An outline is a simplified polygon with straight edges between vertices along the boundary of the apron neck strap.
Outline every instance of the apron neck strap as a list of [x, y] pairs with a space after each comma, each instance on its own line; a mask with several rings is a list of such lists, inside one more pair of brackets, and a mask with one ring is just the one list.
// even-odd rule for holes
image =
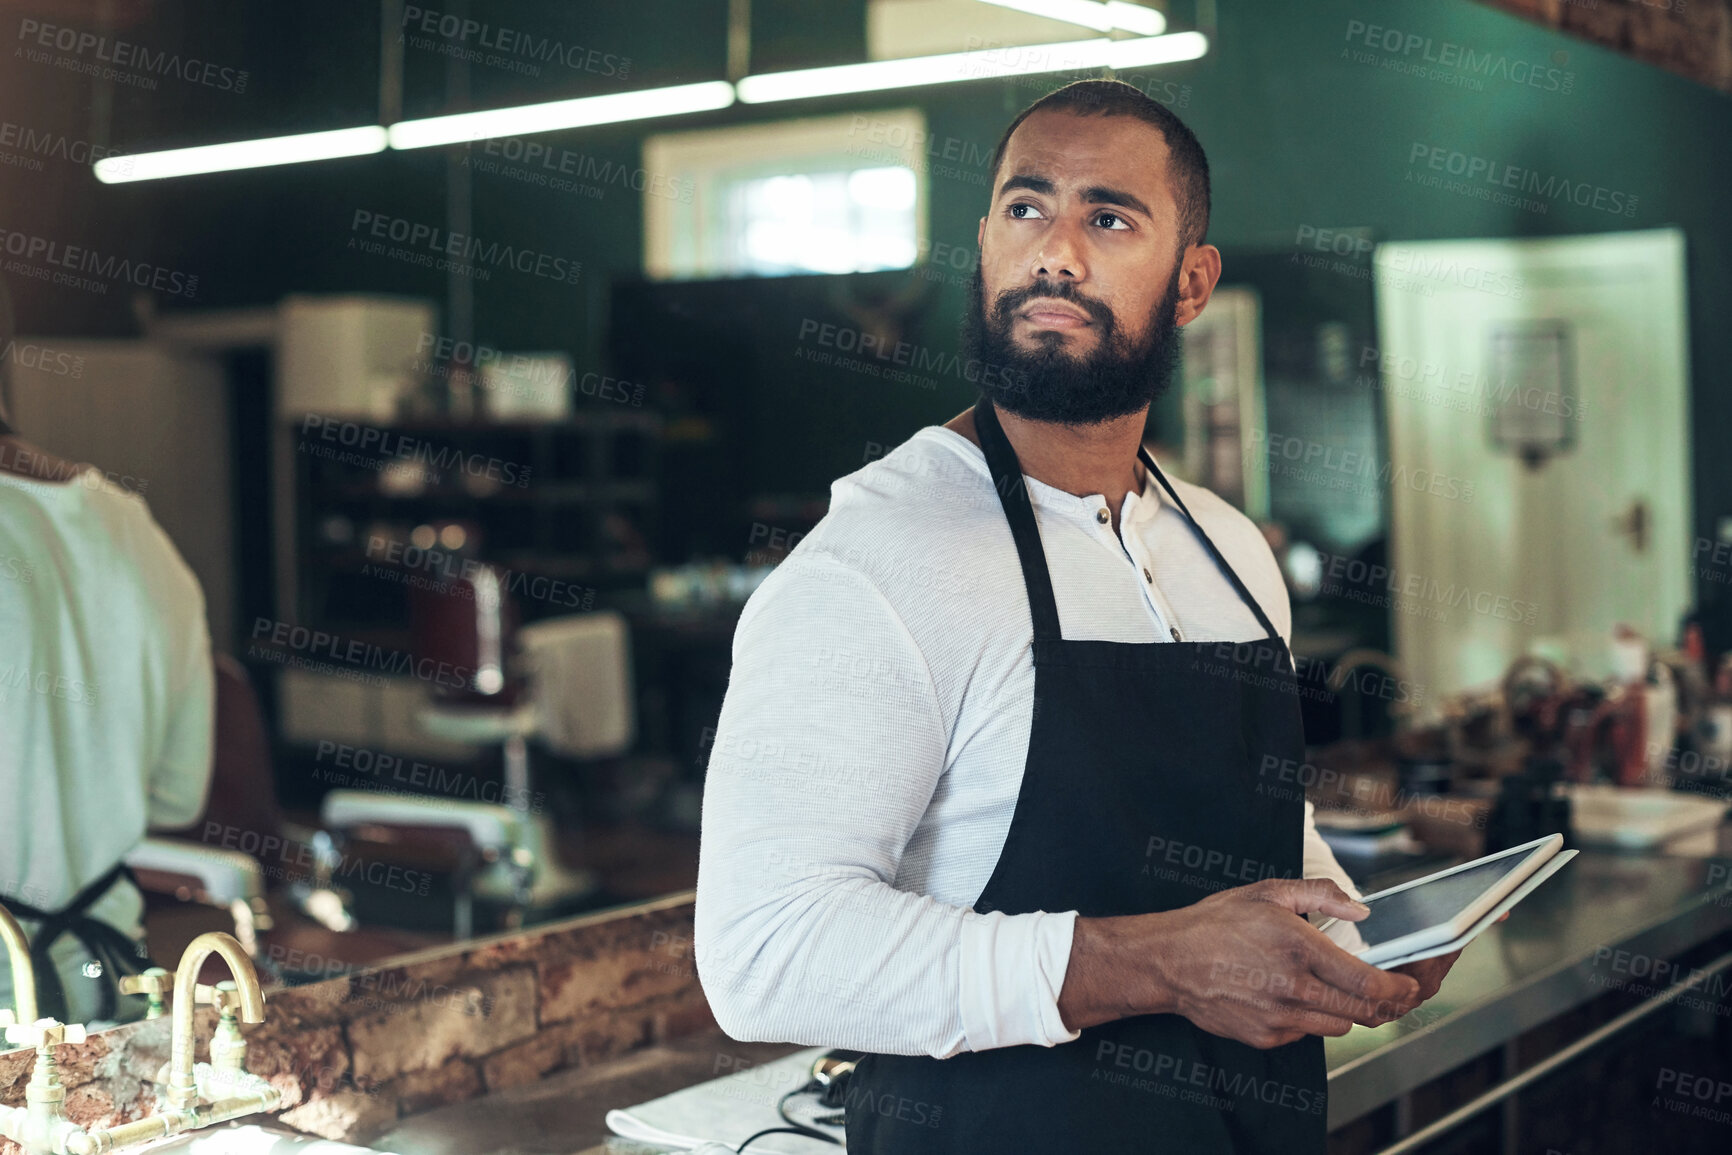
[[1260, 625], [1271, 639], [1279, 639], [1279, 634], [1256, 600], [1209, 536], [1192, 515], [1182, 500], [1144, 447], [1139, 445], [1139, 453], [1146, 465], [1189, 522], [1210, 552], [1219, 567], [1251, 610]]
[[[1061, 633], [1050, 575], [1020, 464], [989, 400], [983, 395], [973, 408], [975, 427], [1018, 551], [1030, 605], [1035, 639], [1060, 639]], [[1279, 639], [1279, 634], [1243, 582], [1193, 516], [1145, 448], [1139, 445], [1139, 456], [1209, 550], [1218, 565], [1270, 638]]]
[[1000, 425], [994, 407], [983, 395], [973, 408], [975, 427], [1013, 536], [1020, 560], [1033, 621], [1033, 634], [1036, 639], [1056, 639], [1061, 636], [1057, 609], [1047, 564], [1019, 461]]

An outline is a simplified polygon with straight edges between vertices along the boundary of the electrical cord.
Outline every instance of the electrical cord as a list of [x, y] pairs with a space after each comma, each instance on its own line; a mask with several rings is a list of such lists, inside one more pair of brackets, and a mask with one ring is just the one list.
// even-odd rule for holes
[[[735, 1149], [736, 1154], [744, 1152], [751, 1143], [766, 1135], [785, 1133], [797, 1134], [835, 1145], [843, 1145], [840, 1140], [826, 1133], [800, 1123], [788, 1114], [786, 1105], [789, 1099], [798, 1094], [817, 1093], [822, 1094], [826, 1089], [825, 1085], [813, 1079], [805, 1085], [787, 1092], [780, 1097], [777, 1104], [777, 1112], [788, 1126], [767, 1128], [750, 1136]], [[842, 1123], [843, 1113], [837, 1113], [832, 1115], [821, 1116], [813, 1121], [835, 1125]]]

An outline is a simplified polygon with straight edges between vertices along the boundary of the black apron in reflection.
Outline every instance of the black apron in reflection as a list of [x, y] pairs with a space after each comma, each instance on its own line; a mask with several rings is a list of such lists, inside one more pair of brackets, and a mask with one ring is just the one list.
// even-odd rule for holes
[[[1268, 757], [1304, 761], [1303, 735], [1291, 657], [1269, 620], [1144, 450], [1140, 454], [1268, 634], [1252, 643], [1126, 642], [1063, 640], [1048, 569], [1020, 466], [988, 400], [974, 406], [975, 426], [1017, 546], [1033, 619], [1034, 705], [1027, 759], [1011, 824], [999, 859], [974, 908], [981, 912], [1076, 911], [1097, 918], [1186, 907], [1217, 891], [1271, 877], [1302, 876], [1303, 792], [1261, 772]], [[1264, 1050], [1205, 1032], [1176, 1013], [1127, 1018], [1085, 1029], [1077, 1040], [1052, 1048], [1021, 1044], [949, 1057], [870, 1055], [856, 1069], [846, 1096], [847, 1144], [853, 1155], [1028, 1152], [1170, 1152], [1176, 1155], [1318, 1155], [1325, 1150], [1326, 1067], [1320, 1035]]]
[[141, 996], [120, 996], [118, 986], [121, 977], [140, 973], [153, 964], [144, 945], [112, 925], [85, 913], [124, 876], [137, 887], [138, 881], [131, 868], [122, 861], [81, 890], [59, 911], [45, 911], [15, 898], [6, 898], [5, 905], [16, 917], [39, 922], [29, 944], [36, 977], [39, 1014], [63, 1022], [71, 1021], [63, 982], [49, 951], [64, 934], [71, 934], [83, 944], [97, 973], [83, 976], [98, 984], [99, 1002], [94, 1021], [116, 1022], [121, 1009], [120, 998], [125, 997], [129, 1018], [146, 1004]]

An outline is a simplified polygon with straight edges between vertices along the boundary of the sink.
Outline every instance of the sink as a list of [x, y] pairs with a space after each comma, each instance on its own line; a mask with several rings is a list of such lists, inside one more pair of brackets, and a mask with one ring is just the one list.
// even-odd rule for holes
[[306, 1135], [286, 1128], [261, 1126], [257, 1124], [226, 1124], [178, 1135], [132, 1149], [143, 1152], [194, 1155], [390, 1155], [373, 1149]]
[[1572, 813], [1571, 818], [1574, 833], [1582, 844], [1623, 849], [1651, 849], [1678, 837], [1711, 831], [1720, 824], [1728, 808], [1725, 802], [1664, 789], [1622, 787], [1596, 784], [1573, 784], [1568, 787]]

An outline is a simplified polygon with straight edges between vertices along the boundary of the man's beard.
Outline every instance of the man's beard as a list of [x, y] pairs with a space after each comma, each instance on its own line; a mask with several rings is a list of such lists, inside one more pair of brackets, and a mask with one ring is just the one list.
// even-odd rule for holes
[[[1181, 265], [1176, 262], [1169, 284], [1149, 316], [1143, 341], [1135, 346], [1104, 302], [1083, 296], [1070, 281], [1052, 280], [999, 292], [990, 318], [986, 311], [983, 275], [978, 262], [971, 283], [971, 305], [962, 338], [969, 357], [982, 367], [980, 392], [996, 407], [1030, 420], [1068, 425], [1091, 425], [1143, 410], [1166, 391], [1178, 367], [1179, 341], [1174, 317]], [[1077, 330], [1035, 332], [1036, 349], [1026, 352], [1012, 341], [1013, 313], [1037, 296], [1064, 300], [1087, 312], [1098, 334], [1094, 351], [1081, 360], [1065, 348]]]

